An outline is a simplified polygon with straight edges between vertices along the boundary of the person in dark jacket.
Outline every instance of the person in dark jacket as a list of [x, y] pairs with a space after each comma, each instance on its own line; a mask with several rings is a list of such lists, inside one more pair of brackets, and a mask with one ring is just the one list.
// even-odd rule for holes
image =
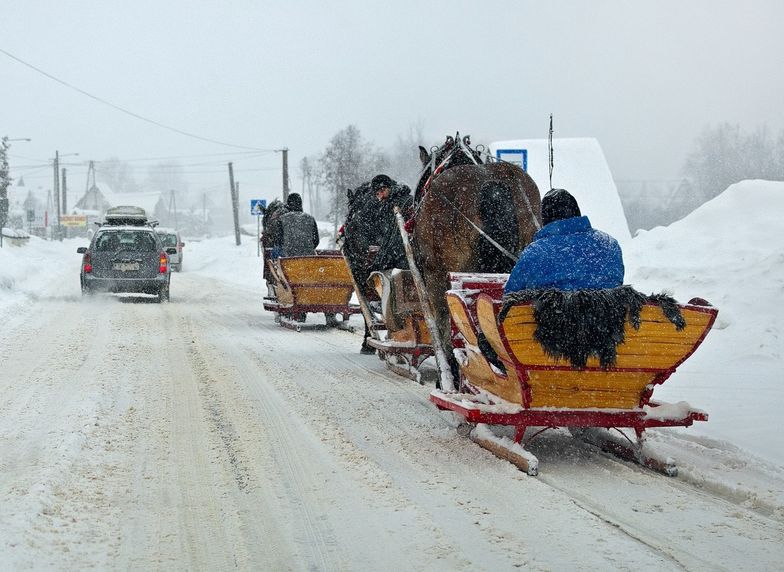
[[398, 206], [405, 219], [411, 217], [413, 206], [413, 198], [409, 187], [398, 183], [385, 174], [379, 174], [371, 180], [371, 187], [377, 198], [382, 204], [379, 217], [379, 230], [381, 238], [378, 253], [371, 266], [371, 270], [381, 271], [393, 268], [409, 269], [409, 267], [399, 229], [395, 217], [394, 208]]
[[280, 249], [280, 256], [286, 257], [314, 255], [320, 239], [316, 221], [312, 216], [303, 212], [301, 196], [297, 193], [292, 193], [288, 196], [286, 204], [287, 212], [279, 217], [277, 224], [277, 245]]
[[621, 249], [617, 241], [609, 235], [592, 227], [587, 216], [582, 216], [576, 199], [564, 189], [552, 189], [543, 197], [541, 205], [543, 228], [536, 233], [532, 242], [525, 248], [510, 275], [504, 289], [504, 294], [531, 289], [546, 289], [573, 290], [614, 288], [623, 284], [624, 268]]

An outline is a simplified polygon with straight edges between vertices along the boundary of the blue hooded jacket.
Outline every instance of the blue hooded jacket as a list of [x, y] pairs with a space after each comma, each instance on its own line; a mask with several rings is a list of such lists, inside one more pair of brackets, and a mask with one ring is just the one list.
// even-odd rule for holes
[[597, 289], [614, 288], [623, 284], [624, 268], [621, 249], [617, 241], [606, 233], [593, 229], [586, 215], [552, 221], [536, 233], [532, 242], [524, 249], [505, 286], [504, 292], [508, 293], [529, 289], [553, 288], [563, 290]]

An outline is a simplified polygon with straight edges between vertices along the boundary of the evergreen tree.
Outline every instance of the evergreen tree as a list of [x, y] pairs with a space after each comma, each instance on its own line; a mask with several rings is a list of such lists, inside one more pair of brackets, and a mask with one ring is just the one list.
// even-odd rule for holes
[[[2, 229], [6, 222], [8, 217], [9, 202], [7, 190], [10, 185], [12, 180], [9, 174], [9, 166], [7, 156], [7, 151], [9, 146], [7, 137], [3, 137], [0, 143], [0, 229]], [[2, 237], [0, 233], [0, 245], [2, 245]]]

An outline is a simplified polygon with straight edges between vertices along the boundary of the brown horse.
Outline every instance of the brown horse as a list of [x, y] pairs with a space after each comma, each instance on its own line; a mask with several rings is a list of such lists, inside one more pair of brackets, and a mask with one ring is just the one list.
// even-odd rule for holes
[[454, 138], [448, 137], [444, 145], [430, 153], [420, 146], [420, 155], [424, 168], [415, 195], [415, 212], [412, 245], [416, 261], [425, 282], [432, 308], [443, 340], [448, 341], [450, 328], [445, 293], [449, 288], [449, 272], [507, 273], [512, 269], [521, 252], [541, 227], [539, 191], [533, 179], [517, 165], [503, 162], [483, 163], [478, 152], [471, 149], [468, 137], [461, 139], [459, 134]]

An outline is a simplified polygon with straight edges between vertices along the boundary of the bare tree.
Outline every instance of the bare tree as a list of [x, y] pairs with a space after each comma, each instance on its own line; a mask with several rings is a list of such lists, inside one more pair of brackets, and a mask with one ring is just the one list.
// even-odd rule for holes
[[344, 219], [347, 211], [347, 203], [346, 190], [357, 186], [388, 167], [388, 160], [383, 154], [373, 148], [371, 144], [363, 140], [358, 128], [352, 124], [334, 135], [319, 161], [325, 185], [331, 194], [332, 204], [329, 214], [335, 224], [335, 232], [340, 222]]
[[178, 162], [161, 162], [149, 167], [147, 171], [147, 177], [145, 185], [152, 190], [164, 192], [174, 191], [177, 195], [178, 199], [187, 191], [188, 187], [183, 168]]
[[763, 126], [750, 134], [745, 134], [738, 125], [723, 123], [713, 128], [707, 128], [697, 140], [693, 151], [689, 154], [684, 167], [684, 173], [693, 185], [695, 207], [715, 197], [731, 185], [745, 179], [761, 179], [784, 180], [784, 161], [781, 154], [784, 149], [784, 132], [779, 136], [778, 141], [774, 143], [767, 127]]
[[314, 183], [315, 174], [313, 164], [313, 160], [308, 157], [303, 157], [300, 162], [300, 174], [302, 181], [302, 196], [307, 199], [308, 206], [310, 211], [314, 216], [321, 211], [320, 198], [318, 192], [319, 188]]
[[389, 175], [395, 179], [404, 183], [413, 189], [417, 183], [417, 178], [421, 171], [421, 163], [419, 157], [419, 146], [424, 144], [423, 123], [421, 120], [410, 125], [406, 134], [398, 136], [390, 154]]
[[114, 191], [122, 193], [127, 193], [136, 192], [140, 189], [135, 177], [134, 169], [130, 164], [115, 157], [111, 157], [102, 161], [96, 162], [96, 175], [98, 179], [105, 183]]

